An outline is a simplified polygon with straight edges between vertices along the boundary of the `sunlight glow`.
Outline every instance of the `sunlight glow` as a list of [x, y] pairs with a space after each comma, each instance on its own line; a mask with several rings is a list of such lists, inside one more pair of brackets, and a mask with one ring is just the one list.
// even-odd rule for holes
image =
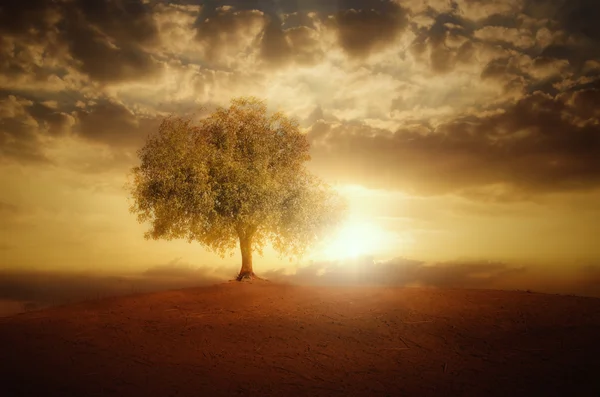
[[340, 228], [339, 232], [326, 242], [322, 253], [327, 260], [334, 260], [349, 259], [367, 255], [373, 255], [380, 251], [390, 249], [389, 245], [393, 243], [393, 237], [387, 232], [373, 223], [362, 221], [349, 221]]

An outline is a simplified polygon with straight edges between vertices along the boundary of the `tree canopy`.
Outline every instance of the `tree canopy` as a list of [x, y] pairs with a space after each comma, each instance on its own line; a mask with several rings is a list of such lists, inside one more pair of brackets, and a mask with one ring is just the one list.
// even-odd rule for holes
[[132, 178], [129, 187], [133, 200], [130, 210], [137, 215], [139, 223], [149, 222], [151, 226], [144, 237], [155, 239], [186, 238], [189, 242], [196, 241], [222, 256], [233, 251], [238, 242], [242, 253], [242, 265], [238, 278], [254, 277], [252, 262], [252, 251], [260, 252], [268, 241], [282, 256], [295, 257], [300, 256], [343, 218], [346, 202], [325, 183], [306, 169], [306, 163], [310, 160], [308, 139], [300, 130], [297, 121], [280, 112], [269, 114], [265, 102], [253, 97], [232, 99], [229, 108], [221, 107], [208, 116], [197, 121], [190, 118], [171, 116], [163, 120], [156, 134], [150, 135], [138, 154], [141, 164], [132, 169]]

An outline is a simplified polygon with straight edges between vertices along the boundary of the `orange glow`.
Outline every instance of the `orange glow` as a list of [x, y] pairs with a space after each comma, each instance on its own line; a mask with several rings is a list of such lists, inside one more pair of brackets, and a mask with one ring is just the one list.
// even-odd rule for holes
[[322, 253], [326, 260], [334, 260], [351, 259], [367, 255], [372, 255], [391, 248], [395, 241], [394, 235], [384, 230], [373, 222], [355, 220], [351, 220], [346, 222], [336, 234], [325, 243]]

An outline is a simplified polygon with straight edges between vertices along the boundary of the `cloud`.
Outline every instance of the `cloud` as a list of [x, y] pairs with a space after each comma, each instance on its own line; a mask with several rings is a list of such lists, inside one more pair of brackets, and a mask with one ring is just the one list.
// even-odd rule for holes
[[489, 18], [490, 16], [501, 15], [514, 15], [519, 13], [523, 8], [524, 0], [457, 0], [454, 2], [455, 10], [461, 13], [465, 18], [476, 21]]
[[227, 280], [229, 275], [218, 269], [202, 267], [193, 267], [176, 259], [167, 264], [154, 266], [142, 273], [118, 274], [107, 274], [88, 272], [28, 271], [0, 270], [0, 301], [10, 302], [12, 309], [10, 314], [17, 312], [67, 303], [117, 296], [185, 288], [190, 288], [215, 284]]
[[43, 151], [44, 139], [55, 138], [67, 135], [75, 122], [74, 118], [68, 113], [58, 110], [47, 103], [37, 103], [22, 97], [0, 94], [0, 160], [14, 159], [26, 162], [48, 162], [49, 160]]
[[36, 86], [51, 90], [80, 89], [86, 78], [102, 84], [145, 79], [157, 76], [162, 70], [162, 65], [151, 54], [159, 41], [158, 31], [150, 6], [144, 1], [116, 1], [96, 2], [83, 1], [55, 2], [40, 0], [33, 3], [10, 1], [0, 12], [3, 28], [3, 48], [0, 52], [0, 68], [9, 79], [2, 81], [3, 85], [19, 90], [24, 85], [31, 88]]
[[525, 272], [524, 268], [512, 267], [504, 263], [496, 262], [463, 262], [427, 263], [423, 261], [403, 258], [397, 258], [380, 262], [374, 262], [371, 258], [366, 257], [352, 260], [333, 262], [319, 262], [306, 266], [298, 268], [295, 273], [288, 274], [282, 269], [265, 273], [266, 277], [276, 280], [304, 284], [331, 285], [376, 285], [399, 286], [420, 286], [454, 288], [491, 288], [513, 275]]
[[[45, 137], [65, 136], [72, 130], [92, 142], [100, 142], [120, 148], [140, 146], [146, 134], [156, 128], [155, 114], [213, 101], [224, 101], [225, 93], [264, 93], [303, 112], [319, 107], [325, 118], [341, 120], [342, 127], [332, 122], [323, 142], [332, 147], [330, 164], [351, 159], [350, 167], [363, 167], [364, 180], [387, 167], [382, 161], [370, 161], [369, 150], [384, 146], [382, 154], [395, 169], [385, 173], [400, 177], [394, 186], [439, 192], [487, 185], [508, 184], [520, 190], [527, 181], [516, 181], [509, 168], [528, 174], [534, 184], [549, 185], [541, 180], [558, 174], [559, 187], [595, 184], [594, 166], [575, 165], [576, 143], [559, 146], [570, 138], [594, 141], [594, 126], [583, 127], [573, 121], [572, 110], [595, 106], [589, 86], [572, 105], [560, 105], [559, 93], [567, 90], [582, 91], [582, 84], [592, 84], [600, 70], [594, 67], [594, 59], [586, 59], [579, 72], [570, 61], [591, 56], [580, 52], [582, 36], [594, 38], [593, 28], [578, 10], [594, 8], [594, 3], [580, 1], [582, 7], [569, 7], [560, 15], [556, 4], [536, 8], [531, 2], [455, 2], [454, 6], [430, 0], [425, 8], [411, 1], [401, 7], [395, 2], [344, 1], [333, 4], [282, 2], [232, 2], [228, 6], [212, 1], [200, 6], [113, 1], [100, 4], [78, 1], [65, 3], [41, 2], [33, 12], [12, 1], [2, 14], [5, 21], [4, 69], [15, 73], [11, 79], [33, 86], [54, 77], [55, 89], [80, 86], [84, 104], [93, 100], [92, 104], [75, 110], [73, 103], [51, 97], [9, 93], [21, 103], [19, 113], [8, 113], [3, 125], [3, 157], [45, 161]], [[398, 53], [362, 68], [335, 64], [335, 47], [357, 60], [391, 48], [400, 37], [412, 42], [408, 54]], [[528, 102], [537, 102], [543, 107], [560, 111], [564, 118], [558, 121], [567, 132], [551, 136], [536, 132], [549, 127]], [[562, 165], [551, 167], [532, 160], [543, 151], [561, 157]], [[522, 119], [519, 131], [511, 130], [500, 140], [493, 131], [517, 126], [509, 120]], [[536, 89], [553, 95], [554, 101], [534, 101]], [[448, 171], [435, 169], [442, 163], [460, 174], [449, 182]], [[165, 39], [178, 37], [187, 47], [169, 47]], [[504, 151], [516, 149], [519, 164], [507, 165], [513, 160]], [[502, 116], [477, 117], [485, 112], [505, 112]], [[286, 66], [281, 75], [270, 76], [268, 71]], [[575, 31], [580, 21], [589, 35]], [[569, 54], [552, 53], [561, 46], [568, 49]], [[316, 147], [315, 159], [324, 156], [322, 148]], [[44, 105], [49, 99], [57, 102], [55, 109]], [[530, 190], [545, 191], [549, 186], [532, 186]], [[530, 138], [504, 139], [527, 133]], [[8, 23], [8, 12], [20, 23]], [[516, 147], [522, 145], [531, 146], [522, 153]], [[40, 26], [36, 34], [26, 26]], [[113, 85], [109, 92], [102, 88], [103, 84]], [[460, 129], [469, 129], [473, 134], [461, 134]], [[489, 165], [489, 173], [478, 170]], [[392, 148], [401, 151], [392, 157]], [[577, 176], [577, 166], [585, 169]]]
[[79, 108], [67, 106], [56, 101], [40, 101], [24, 97], [0, 93], [0, 155], [0, 160], [25, 164], [54, 163], [60, 159], [53, 158], [52, 149], [61, 143], [63, 139], [76, 137], [84, 139], [93, 144], [100, 143], [110, 146], [113, 152], [109, 157], [113, 159], [122, 158], [128, 166], [130, 162], [126, 153], [122, 153], [123, 149], [136, 148], [142, 145], [148, 135], [156, 131], [159, 121], [158, 116], [144, 112], [135, 113], [122, 103], [106, 98], [100, 98], [82, 103]]
[[582, 36], [594, 42], [597, 47], [600, 37], [600, 28], [595, 17], [600, 11], [600, 6], [597, 1], [591, 0], [576, 0], [567, 2], [553, 2], [560, 5], [557, 14], [559, 20], [565, 28], [569, 31]]
[[279, 269], [261, 274], [273, 281], [303, 285], [336, 286], [344, 285], [349, 286], [419, 287], [485, 289], [500, 289], [507, 290], [526, 289], [538, 292], [571, 294], [600, 297], [600, 265], [578, 265], [574, 271], [581, 276], [565, 275], [550, 266], [536, 265], [517, 265], [495, 261], [460, 260], [443, 262], [429, 262], [405, 258], [397, 258], [377, 262], [368, 257], [343, 261], [329, 262], [318, 262], [296, 268], [291, 271]]
[[281, 27], [282, 21], [276, 18], [269, 18], [262, 33], [261, 44], [261, 55], [266, 61], [274, 63], [279, 63], [286, 60], [290, 55], [291, 47], [282, 28]]
[[253, 46], [256, 38], [263, 28], [266, 22], [264, 13], [258, 10], [237, 10], [231, 6], [222, 6], [215, 9], [204, 7], [196, 23], [196, 37], [202, 48], [205, 61], [211, 64], [226, 64], [235, 62], [235, 57], [242, 56]]
[[[600, 78], [600, 57], [597, 28], [593, 17], [598, 3], [591, 0], [537, 2], [531, 0], [465, 1], [384, 1], [348, 0], [332, 2], [304, 1], [209, 1], [199, 5], [176, 2], [121, 1], [93, 2], [78, 0], [65, 2], [37, 1], [29, 3], [10, 1], [0, 11], [0, 155], [5, 162], [35, 163], [56, 162], [47, 149], [55, 143], [75, 137], [111, 148], [114, 153], [106, 156], [124, 169], [130, 159], [124, 152], [140, 146], [147, 134], [157, 129], [160, 114], [193, 112], [203, 105], [223, 104], [232, 96], [253, 94], [266, 97], [274, 106], [304, 120], [314, 144], [314, 159], [327, 177], [427, 194], [468, 191], [472, 198], [482, 191], [502, 189], [507, 197], [563, 190], [592, 189], [598, 186], [598, 169], [592, 153], [597, 150], [597, 94]], [[87, 169], [118, 169], [100, 161]]]
[[510, 28], [499, 26], [486, 26], [474, 32], [474, 36], [479, 39], [489, 42], [495, 42], [511, 44], [513, 46], [520, 49], [525, 49], [530, 48], [535, 45], [535, 39], [530, 30], [524, 29]]
[[91, 141], [103, 143], [116, 147], [138, 147], [142, 145], [148, 135], [156, 131], [158, 127], [159, 121], [156, 116], [137, 115], [123, 104], [109, 99], [103, 99], [92, 103], [84, 108], [75, 112], [78, 123], [75, 130], [80, 136]]
[[319, 41], [320, 37], [320, 33], [315, 29], [313, 18], [307, 15], [300, 17], [297, 12], [289, 15], [285, 15], [285, 19], [281, 20], [278, 16], [268, 16], [263, 30], [260, 34], [260, 57], [268, 66], [286, 66], [293, 62], [297, 65], [304, 66], [310, 66], [322, 61], [325, 54]]
[[0, 35], [0, 89], [11, 90], [16, 94], [20, 92], [32, 90], [40, 92], [58, 91], [69, 87], [69, 82], [59, 76], [58, 70], [62, 69], [59, 53], [61, 51], [51, 37], [25, 36], [12, 34]]
[[441, 13], [432, 17], [433, 22], [430, 26], [414, 27], [416, 35], [409, 49], [416, 60], [429, 66], [430, 70], [437, 74], [444, 74], [453, 71], [458, 63], [468, 63], [474, 61], [475, 49], [471, 40], [472, 32], [465, 20], [454, 13]]
[[26, 6], [21, 2], [17, 0], [9, 0], [5, 2], [0, 10], [0, 29], [3, 33], [14, 34], [29, 34], [33, 30], [43, 28], [50, 28], [57, 17], [58, 9], [55, 4], [44, 0], [33, 0]]
[[595, 160], [600, 149], [600, 128], [597, 122], [597, 105], [600, 98], [598, 89], [590, 89], [562, 94], [554, 97], [538, 92], [523, 98], [513, 105], [494, 113], [466, 116], [433, 127], [425, 125], [392, 131], [383, 131], [358, 123], [343, 123], [315, 124], [308, 134], [314, 140], [318, 137], [314, 147], [314, 161], [332, 177], [342, 179], [349, 176], [367, 186], [405, 189], [425, 194], [449, 192], [471, 187], [504, 184], [518, 191], [541, 192], [582, 189], [595, 189], [600, 182], [600, 163]]
[[163, 3], [158, 3], [153, 9], [154, 18], [156, 22], [160, 44], [158, 52], [164, 57], [177, 57], [187, 53], [194, 48], [193, 43], [196, 42], [194, 24], [198, 17], [202, 8], [200, 5], [187, 5]]
[[74, 3], [78, 5], [64, 10], [64, 25], [61, 38], [69, 48], [71, 56], [76, 60], [75, 64], [78, 69], [95, 81], [108, 83], [121, 81], [136, 80], [157, 76], [162, 70], [161, 64], [155, 60], [147, 49], [155, 45], [158, 39], [156, 26], [151, 14], [151, 9], [140, 1], [94, 2], [87, 2], [82, 1]]
[[75, 0], [76, 8], [80, 10], [82, 15], [90, 25], [99, 27], [101, 31], [105, 32], [118, 42], [133, 42], [140, 45], [150, 44], [151, 46], [157, 40], [158, 32], [154, 18], [153, 19], [152, 9], [148, 2], [140, 0], [127, 0], [129, 1], [118, 0], [99, 2], [91, 2], [84, 0]]
[[408, 24], [407, 14], [405, 10], [396, 3], [389, 1], [381, 1], [379, 9], [369, 8], [352, 8], [340, 10], [325, 21], [326, 25], [334, 29], [336, 33], [338, 44], [347, 54], [354, 58], [363, 58], [380, 49], [392, 44]]

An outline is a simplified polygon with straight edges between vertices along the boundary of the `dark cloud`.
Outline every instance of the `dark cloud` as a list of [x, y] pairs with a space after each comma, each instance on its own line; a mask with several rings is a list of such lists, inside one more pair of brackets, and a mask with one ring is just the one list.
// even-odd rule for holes
[[456, 119], [433, 128], [403, 129], [390, 133], [359, 124], [344, 124], [329, 127], [317, 123], [309, 133], [314, 142], [319, 134], [321, 140], [313, 147], [314, 159], [331, 177], [343, 179], [349, 175], [363, 184], [377, 187], [406, 189], [422, 193], [440, 193], [459, 190], [463, 188], [496, 184], [505, 184], [522, 191], [543, 192], [578, 189], [594, 189], [600, 185], [600, 127], [597, 122], [598, 118], [597, 105], [600, 97], [597, 89], [567, 93], [554, 97], [541, 93], [535, 93], [520, 100], [516, 104], [491, 115], [471, 116]]
[[101, 31], [105, 32], [118, 42], [134, 42], [141, 45], [147, 44], [154, 45], [158, 38], [158, 31], [152, 13], [152, 9], [149, 2], [132, 0], [120, 0], [98, 1], [78, 0], [74, 2], [90, 25], [99, 27]]
[[[218, 1], [204, 1], [195, 26], [198, 39], [204, 49], [204, 63], [219, 63], [223, 54], [235, 55], [255, 47], [269, 63], [285, 64], [290, 55], [305, 63], [320, 59], [314, 37], [315, 19], [335, 29], [339, 45], [352, 57], [361, 58], [390, 44], [410, 24], [417, 37], [410, 49], [417, 55], [427, 48], [426, 60], [434, 73], [450, 72], [456, 63], [473, 61], [472, 41], [463, 42], [458, 46], [451, 43], [473, 38], [474, 31], [487, 32], [482, 41], [508, 49], [522, 50], [529, 55], [569, 60], [575, 69], [581, 69], [586, 61], [598, 56], [598, 29], [593, 16], [598, 7], [594, 0], [540, 2], [531, 0], [524, 2], [455, 2], [441, 12], [430, 6], [420, 13], [414, 14], [409, 1], [405, 10], [392, 0], [375, 1], [357, 0], [326, 2], [269, 1], [265, 0], [245, 1], [236, 0], [225, 4]], [[38, 0], [31, 2], [9, 1], [0, 11], [0, 21], [8, 43], [2, 47], [16, 49], [0, 55], [5, 58], [3, 73], [20, 73], [27, 71], [31, 76], [41, 76], [50, 70], [32, 62], [19, 62], [13, 51], [26, 54], [28, 46], [35, 44], [43, 46], [47, 58], [65, 68], [75, 68], [96, 81], [111, 83], [143, 79], [158, 75], [164, 69], [154, 52], [160, 40], [160, 33], [153, 13], [165, 8], [150, 2], [117, 0], [60, 2]], [[548, 46], [527, 50], [542, 27], [550, 29], [548, 35], [558, 34]], [[421, 27], [412, 20], [423, 15], [435, 21], [431, 26]], [[59, 77], [67, 69], [53, 75]]]
[[196, 35], [197, 39], [204, 49], [205, 61], [211, 63], [218, 63], [223, 55], [234, 55], [247, 49], [244, 47], [250, 45], [258, 35], [265, 25], [266, 21], [264, 13], [258, 10], [238, 10], [231, 6], [222, 6], [215, 9], [205, 6], [196, 23]]
[[291, 51], [291, 46], [286, 37], [286, 35], [281, 26], [283, 22], [277, 18], [270, 17], [267, 21], [262, 34], [261, 45], [261, 56], [270, 63], [279, 63], [284, 62], [289, 58]]
[[314, 29], [316, 28], [316, 19], [311, 16], [309, 12], [303, 12], [296, 11], [284, 15], [282, 23], [282, 28], [287, 30], [288, 29], [303, 27]]
[[288, 65], [292, 62], [299, 65], [312, 65], [321, 60], [324, 55], [323, 50], [320, 48], [318, 40], [318, 32], [312, 27], [302, 25], [283, 28], [285, 24], [289, 25], [289, 18], [287, 18], [285, 23], [276, 16], [267, 17], [267, 21], [263, 30], [260, 36], [260, 56], [267, 64], [277, 66]]
[[[309, 13], [320, 13], [324, 15], [331, 15], [340, 11], [352, 9], [360, 10], [362, 9], [375, 10], [379, 12], [389, 12], [397, 9], [397, 3], [391, 0], [335, 0], [331, 1], [313, 0], [229, 0], [225, 2], [218, 0], [206, 0], [202, 2], [203, 12], [206, 15], [213, 15], [215, 10], [224, 5], [230, 6], [239, 11], [259, 10], [267, 15], [278, 15], [298, 13], [300, 17]], [[196, 5], [197, 1], [189, 0], [177, 2]]]
[[35, 31], [42, 32], [51, 29], [60, 12], [59, 8], [57, 3], [46, 0], [32, 0], [25, 3], [18, 0], [5, 0], [0, 8], [0, 32], [7, 34], [28, 35]]
[[[486, 2], [458, 1], [454, 6], [440, 11], [430, 7], [418, 14], [411, 16], [410, 25], [416, 37], [409, 48], [414, 58], [430, 67], [431, 71], [438, 74], [449, 73], [461, 64], [477, 64], [482, 62], [482, 78], [489, 78], [492, 73], [501, 78], [507, 86], [523, 85], [524, 93], [546, 88], [546, 92], [557, 92], [553, 84], [571, 74], [575, 78], [585, 74], [588, 61], [600, 58], [600, 43], [597, 24], [594, 16], [600, 12], [599, 3], [592, 0], [577, 0], [572, 2], [531, 0], [529, 1]], [[524, 70], [525, 59], [530, 59], [536, 68], [545, 62], [566, 61], [567, 68], [555, 68], [558, 75], [542, 76], [534, 70]], [[433, 23], [424, 25], [417, 22], [424, 15]], [[500, 66], [509, 62], [513, 63], [508, 71]], [[550, 78], [555, 81], [544, 81]], [[489, 59], [493, 53], [497, 54]]]
[[161, 71], [162, 67], [152, 56], [145, 47], [150, 46], [157, 41], [157, 29], [151, 14], [151, 9], [141, 2], [133, 1], [90, 2], [82, 1], [73, 3], [77, 5], [66, 9], [61, 28], [62, 38], [69, 48], [71, 55], [75, 58], [77, 67], [84, 73], [94, 80], [101, 82], [111, 82], [137, 80], [155, 76]]
[[43, 128], [57, 135], [62, 135], [63, 131], [67, 130], [69, 124], [68, 120], [69, 116], [64, 114], [54, 112], [29, 100], [11, 95], [0, 97], [0, 160], [15, 160], [25, 162], [49, 162], [42, 149], [41, 132]]
[[600, 14], [600, 3], [594, 0], [578, 0], [568, 1], [556, 0], [543, 2], [538, 0], [529, 0], [524, 3], [523, 13], [538, 20], [548, 20], [548, 26], [554, 37], [548, 45], [542, 49], [541, 55], [568, 60], [575, 71], [579, 73], [587, 60], [600, 58], [600, 30], [596, 16]]
[[205, 50], [205, 61], [209, 63], [218, 63], [224, 54], [244, 53], [255, 47], [260, 51], [261, 58], [269, 64], [282, 65], [292, 61], [302, 64], [312, 64], [322, 56], [322, 51], [317, 47], [318, 42], [315, 21], [326, 22], [337, 31], [340, 43], [346, 51], [352, 55], [367, 55], [371, 50], [388, 45], [407, 24], [406, 12], [393, 2], [387, 0], [378, 2], [360, 1], [318, 2], [314, 1], [301, 2], [287, 1], [233, 1], [225, 4], [213, 1], [206, 2], [196, 22], [197, 38]]
[[148, 135], [156, 131], [159, 121], [156, 116], [140, 115], [135, 113], [122, 104], [110, 99], [101, 99], [90, 101], [84, 107], [68, 112], [60, 110], [70, 108], [57, 101], [40, 101], [5, 94], [3, 98], [0, 94], [0, 160], [24, 163], [41, 162], [48, 163], [53, 161], [46, 154], [47, 141], [74, 134], [93, 142], [106, 144], [114, 147], [110, 162], [115, 164], [94, 164], [92, 169], [99, 171], [98, 167], [107, 167], [132, 163], [127, 154], [119, 150], [129, 148], [136, 148], [142, 145]]
[[491, 61], [485, 66], [481, 73], [481, 79], [496, 78], [500, 78], [511, 75], [515, 75], [517, 76], [522, 73], [516, 59], [508, 57], [506, 58], [498, 58]]
[[[83, 1], [38, 1], [30, 2], [7, 1], [0, 7], [0, 71], [5, 88], [0, 97], [0, 157], [20, 161], [48, 161], [44, 149], [45, 142], [75, 132], [87, 140], [116, 146], [115, 151], [139, 146], [158, 124], [153, 115], [142, 114], [136, 104], [176, 112], [184, 103], [196, 106], [197, 96], [212, 97], [214, 91], [251, 87], [257, 75], [266, 76], [273, 67], [313, 65], [327, 59], [325, 35], [333, 33], [339, 47], [354, 59], [362, 59], [396, 42], [409, 29], [415, 37], [406, 55], [399, 47], [398, 57], [411, 56], [419, 62], [415, 70], [400, 71], [393, 65], [367, 71], [383, 71], [418, 91], [417, 101], [446, 105], [430, 98], [435, 95], [419, 89], [422, 80], [440, 75], [467, 73], [486, 87], [503, 88], [506, 95], [476, 106], [469, 117], [458, 112], [440, 122], [424, 119], [410, 120], [398, 132], [370, 128], [355, 120], [338, 126], [319, 120], [332, 113], [325, 106], [305, 120], [314, 124], [309, 134], [315, 144], [315, 161], [336, 177], [351, 174], [366, 184], [434, 193], [471, 189], [493, 184], [506, 184], [515, 191], [545, 192], [566, 189], [590, 189], [598, 186], [598, 83], [600, 75], [599, 33], [594, 17], [599, 3], [593, 0], [559, 1], [479, 1], [431, 2], [427, 8], [412, 2], [353, 0], [332, 2], [277, 0], [204, 2], [193, 26], [181, 26], [196, 37], [189, 54], [177, 54], [182, 58], [165, 60], [155, 15], [167, 6], [140, 0]], [[161, 88], [160, 99], [136, 98], [136, 93], [105, 93], [101, 87], [150, 79], [160, 76], [165, 67], [173, 69], [178, 87]], [[293, 89], [309, 90], [307, 97], [320, 94], [317, 80], [305, 76]], [[249, 64], [256, 58], [256, 75], [249, 78], [230, 64], [243, 60]], [[64, 93], [80, 88], [82, 93], [69, 102], [39, 93], [44, 90]], [[447, 104], [464, 94], [459, 90], [445, 95]], [[90, 98], [103, 98], [75, 110], [76, 99], [88, 103]], [[334, 103], [353, 103], [353, 99], [336, 97]], [[389, 107], [398, 110], [402, 98], [397, 98]], [[188, 84], [192, 87], [185, 95], [178, 95]], [[29, 92], [15, 93], [17, 85]], [[385, 118], [385, 112], [373, 113], [378, 118]]]
[[142, 145], [146, 138], [158, 128], [159, 120], [153, 117], [138, 115], [122, 104], [109, 99], [105, 99], [92, 104], [83, 109], [77, 111], [76, 116], [78, 123], [75, 130], [80, 136], [91, 141], [107, 144], [116, 147], [138, 147]]
[[600, 26], [596, 17], [600, 14], [600, 4], [594, 0], [576, 0], [560, 2], [561, 5], [556, 15], [559, 20], [567, 31], [578, 34], [594, 41], [597, 46], [600, 39]]
[[39, 60], [39, 53], [43, 51], [47, 52], [47, 60], [52, 58], [52, 48], [53, 44], [45, 40], [20, 39], [8, 36], [0, 36], [0, 82], [0, 89], [4, 86], [8, 86], [15, 91], [25, 89], [29, 86], [38, 87], [42, 90], [48, 86], [58, 86], [63, 83], [55, 73], [57, 71], [44, 67], [43, 61]]
[[[0, 17], [5, 43], [11, 45], [0, 53], [0, 60], [4, 58], [2, 71], [17, 77], [28, 72], [34, 75], [46, 73], [58, 79], [72, 69], [77, 70], [100, 82], [114, 82], [128, 80], [139, 80], [153, 76], [160, 72], [162, 66], [152, 58], [151, 49], [158, 41], [158, 31], [152, 15], [152, 8], [141, 1], [124, 1], [119, 0], [105, 1], [66, 1], [62, 2], [37, 0], [33, 2], [23, 2], [9, 1], [0, 11]], [[30, 48], [39, 48], [44, 54], [43, 59], [27, 62], [22, 60], [31, 52]], [[12, 50], [7, 54], [6, 49]]]
[[[430, 16], [434, 19], [434, 23], [428, 27], [421, 27], [413, 26], [416, 36], [411, 44], [410, 49], [411, 53], [419, 60], [429, 65], [430, 69], [435, 73], [441, 74], [449, 72], [453, 70], [457, 62], [462, 62], [466, 63], [472, 61], [473, 51], [471, 39], [473, 29], [464, 19], [457, 15], [448, 13], [443, 13]], [[462, 42], [457, 46], [452, 42]]]
[[341, 9], [328, 21], [337, 32], [338, 42], [342, 49], [351, 56], [357, 58], [361, 58], [367, 56], [372, 52], [384, 48], [395, 41], [399, 34], [405, 29], [408, 24], [407, 11], [395, 3], [387, 2], [378, 2], [382, 9], [367, 8], [357, 8]]

